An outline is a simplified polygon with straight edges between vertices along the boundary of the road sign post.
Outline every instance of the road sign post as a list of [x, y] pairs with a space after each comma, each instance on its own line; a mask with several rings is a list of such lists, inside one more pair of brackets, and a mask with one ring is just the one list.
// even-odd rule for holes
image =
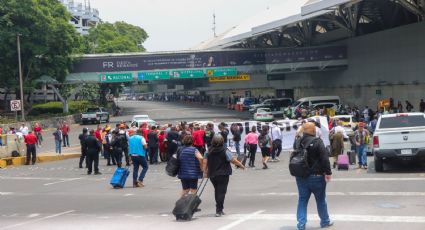
[[21, 111], [22, 110], [21, 105], [21, 100], [11, 100], [10, 103], [10, 107], [11, 111], [15, 112], [15, 118], [17, 122], [18, 120], [18, 111]]

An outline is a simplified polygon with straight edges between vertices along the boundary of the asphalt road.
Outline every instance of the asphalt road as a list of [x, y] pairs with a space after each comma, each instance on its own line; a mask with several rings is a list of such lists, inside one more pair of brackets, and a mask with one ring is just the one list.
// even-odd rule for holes
[[[171, 212], [175, 202], [179, 196], [181, 186], [178, 180], [164, 174], [164, 164], [150, 166], [145, 182], [146, 188], [131, 188], [131, 175], [125, 189], [115, 190], [108, 184], [115, 168], [105, 166], [105, 160], [100, 161], [102, 176], [86, 175], [86, 170], [77, 168], [77, 159], [39, 164], [31, 166], [12, 167], [0, 170], [0, 229], [135, 229], [238, 229], [295, 229], [296, 221], [297, 190], [294, 179], [288, 174], [288, 153], [284, 153], [281, 162], [269, 164], [271, 169], [265, 170], [259, 169], [235, 170], [231, 177], [225, 204], [226, 215], [220, 218], [214, 217], [215, 207], [212, 184], [208, 185], [202, 197], [201, 212], [195, 214], [195, 219], [190, 222], [176, 222]], [[373, 166], [366, 170], [352, 168], [348, 171], [334, 171], [333, 181], [328, 184], [328, 208], [335, 225], [332, 229], [366, 229], [389, 230], [396, 229], [423, 230], [425, 226], [425, 171], [423, 167], [412, 167], [408, 165], [392, 165], [387, 173], [375, 173]], [[126, 120], [136, 113], [146, 113], [159, 122], [167, 122], [183, 120], [231, 120], [238, 119], [238, 113], [216, 108], [200, 107], [147, 102], [126, 102], [119, 106], [132, 107], [128, 116], [115, 118], [111, 121]], [[319, 229], [319, 223], [313, 197], [309, 206], [308, 229]], [[262, 165], [258, 154], [256, 166]]]

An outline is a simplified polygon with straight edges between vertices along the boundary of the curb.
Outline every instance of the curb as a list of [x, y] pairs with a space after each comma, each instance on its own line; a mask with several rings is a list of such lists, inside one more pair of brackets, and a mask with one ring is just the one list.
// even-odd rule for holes
[[[63, 160], [69, 159], [76, 158], [80, 157], [82, 155], [79, 153], [73, 153], [69, 154], [63, 155], [41, 156], [37, 156], [37, 158], [36, 162], [39, 163], [49, 162]], [[24, 165], [26, 161], [26, 157], [12, 157], [10, 158], [6, 158], [0, 159], [0, 168], [5, 168], [8, 166], [15, 166]]]

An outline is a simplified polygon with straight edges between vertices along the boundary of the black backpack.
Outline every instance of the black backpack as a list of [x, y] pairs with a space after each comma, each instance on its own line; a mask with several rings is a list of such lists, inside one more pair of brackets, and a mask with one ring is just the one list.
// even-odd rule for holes
[[308, 177], [311, 173], [311, 168], [309, 167], [308, 160], [308, 150], [309, 146], [318, 138], [312, 138], [312, 140], [308, 142], [309, 143], [305, 146], [301, 143], [301, 139], [297, 140], [300, 143], [296, 143], [296, 147], [290, 156], [289, 169], [291, 175], [297, 177], [304, 177], [302, 178]]

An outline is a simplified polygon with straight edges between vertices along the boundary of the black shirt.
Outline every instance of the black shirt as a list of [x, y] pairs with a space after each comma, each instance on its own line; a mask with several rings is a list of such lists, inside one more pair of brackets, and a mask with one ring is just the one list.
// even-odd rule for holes
[[153, 148], [158, 147], [158, 138], [157, 133], [152, 131], [148, 133], [148, 147]]
[[228, 136], [229, 132], [227, 128], [224, 128], [220, 133], [220, 134], [223, 138], [224, 139], [224, 143], [227, 143], [228, 141]]
[[208, 176], [211, 178], [216, 176], [220, 176], [231, 175], [232, 173], [232, 169], [229, 161], [227, 160], [226, 155], [226, 149], [223, 147], [219, 148], [213, 148], [208, 154], [207, 158], [208, 172]]
[[310, 146], [307, 148], [308, 154], [308, 162], [310, 168], [311, 166], [312, 172], [313, 174], [320, 175], [326, 174], [327, 175], [331, 175], [332, 173], [329, 160], [329, 154], [322, 140], [313, 136], [307, 134], [303, 134], [303, 136], [300, 140], [296, 142], [294, 147], [297, 147], [301, 142], [304, 146], [311, 142]]
[[166, 138], [169, 144], [170, 143], [174, 143], [176, 144], [179, 138], [179, 134], [178, 133], [174, 131], [170, 131], [170, 133], [169, 131]]
[[89, 135], [86, 140], [85, 143], [86, 143], [87, 153], [90, 154], [98, 154], [100, 152], [101, 148], [101, 143], [93, 136]]

